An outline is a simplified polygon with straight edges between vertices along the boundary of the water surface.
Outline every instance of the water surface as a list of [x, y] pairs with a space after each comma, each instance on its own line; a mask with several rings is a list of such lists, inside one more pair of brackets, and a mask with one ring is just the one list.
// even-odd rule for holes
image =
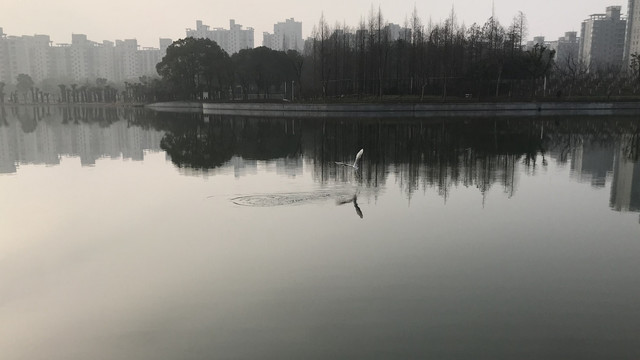
[[[458, 119], [293, 119], [224, 117], [148, 112], [141, 109], [3, 107], [0, 122], [0, 351], [3, 359], [412, 359], [637, 359], [640, 330], [640, 201], [639, 122], [635, 118], [617, 117]], [[365, 150], [358, 171], [334, 163], [350, 162], [361, 147]]]

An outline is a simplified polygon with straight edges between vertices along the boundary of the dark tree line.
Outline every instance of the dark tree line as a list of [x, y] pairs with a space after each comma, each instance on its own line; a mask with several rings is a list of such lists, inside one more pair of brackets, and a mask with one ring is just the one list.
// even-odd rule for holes
[[250, 94], [257, 94], [263, 98], [267, 99], [272, 91], [282, 91], [283, 84], [300, 79], [303, 60], [299, 53], [275, 51], [265, 47], [260, 47], [253, 49], [244, 49], [234, 55], [230, 56], [213, 41], [208, 39], [196, 39], [191, 37], [178, 40], [168, 47], [166, 56], [157, 66], [158, 72], [167, 85], [166, 91], [162, 96], [169, 99], [214, 100], [248, 99]]
[[410, 101], [442, 101], [460, 99], [491, 100], [525, 100], [541, 98], [604, 97], [634, 95], [640, 92], [640, 59], [634, 54], [631, 69], [620, 68], [588, 69], [575, 57], [564, 57], [561, 63], [555, 63], [555, 51], [541, 44], [526, 48], [523, 43], [527, 35], [527, 22], [524, 14], [520, 11], [506, 27], [492, 16], [484, 24], [460, 25], [453, 10], [443, 22], [424, 24], [415, 9], [402, 27], [387, 23], [380, 9], [372, 9], [367, 18], [360, 21], [356, 29], [339, 23], [331, 27], [322, 15], [302, 53], [276, 51], [263, 47], [243, 50], [230, 56], [212, 40], [188, 38], [173, 42], [157, 69], [162, 78], [135, 84], [126, 98], [139, 101], [180, 100], [206, 100], [210, 101], [282, 99], [311, 101], [318, 99], [325, 101], [336, 98], [359, 99], [406, 99]]
[[[51, 94], [40, 89], [41, 88], [36, 87], [34, 82], [28, 74], [19, 74], [16, 78], [16, 84], [13, 90], [9, 92], [9, 96], [8, 101], [12, 103], [44, 103], [49, 102]], [[6, 84], [4, 82], [0, 82], [0, 104], [5, 103], [5, 88]]]
[[87, 82], [83, 84], [60, 84], [57, 86], [59, 90], [57, 101], [61, 103], [76, 104], [107, 103], [115, 103], [119, 102], [130, 103], [139, 103], [160, 101], [167, 97], [171, 90], [166, 81], [162, 79], [143, 76], [136, 81], [126, 81], [122, 84], [118, 85], [111, 83], [106, 78], [97, 78], [94, 83]]
[[[96, 79], [94, 83], [86, 82], [82, 84], [70, 83], [72, 84], [59, 84], [55, 86], [51, 84], [41, 83], [38, 87], [28, 74], [19, 74], [16, 80], [16, 84], [10, 92], [7, 100], [11, 103], [25, 103], [38, 104], [61, 103], [75, 104], [98, 103], [113, 103], [127, 98], [127, 92], [134, 84], [125, 83], [125, 91], [120, 92], [115, 84], [109, 83], [107, 79], [101, 78]], [[0, 103], [4, 103], [6, 95], [4, 89], [7, 84], [0, 82]], [[136, 83], [135, 86], [140, 87], [141, 84]], [[144, 84], [144, 78], [139, 79]]]
[[169, 85], [170, 92], [164, 95], [177, 99], [218, 100], [268, 98], [275, 92], [288, 99], [308, 99], [353, 96], [381, 98], [386, 95], [441, 98], [446, 100], [450, 96], [480, 98], [498, 96], [530, 97], [542, 94], [545, 77], [549, 76], [553, 68], [554, 52], [541, 45], [528, 50], [523, 49], [522, 43], [526, 33], [526, 19], [522, 13], [518, 14], [509, 27], [505, 27], [492, 17], [483, 25], [474, 24], [468, 28], [459, 25], [454, 12], [442, 23], [424, 25], [415, 10], [403, 28], [397, 31], [385, 20], [381, 10], [372, 9], [367, 20], [363, 20], [355, 30], [343, 24], [330, 27], [323, 17], [314, 29], [312, 38], [306, 42], [304, 53], [275, 51], [264, 47], [243, 50], [229, 57], [213, 40], [188, 38], [176, 41], [167, 49], [167, 54], [157, 66], [158, 72]]
[[338, 25], [331, 29], [323, 17], [314, 31], [313, 37], [305, 52], [307, 66], [305, 76], [308, 83], [308, 96], [369, 96], [397, 95], [419, 97], [423, 99], [427, 96], [445, 99], [450, 96], [462, 97], [467, 96], [479, 98], [494, 96], [511, 96], [526, 97], [540, 95], [542, 80], [552, 72], [554, 52], [541, 45], [525, 51], [522, 45], [526, 32], [526, 19], [522, 13], [515, 17], [509, 27], [502, 26], [495, 18], [491, 18], [483, 25], [474, 24], [468, 28], [458, 24], [454, 11], [443, 23], [423, 25], [415, 9], [411, 17], [399, 31], [395, 30], [386, 22], [380, 8], [375, 12], [372, 8], [367, 21], [362, 20], [356, 29]]
[[[59, 84], [59, 102], [64, 103], [113, 103], [122, 98], [114, 84], [109, 84], [107, 79], [99, 78], [95, 80], [95, 84], [87, 83], [81, 85], [73, 83], [68, 85], [66, 84]], [[128, 87], [127, 82], [124, 86]]]
[[576, 55], [566, 56], [556, 63], [555, 52], [542, 44], [525, 47], [524, 40], [527, 36], [527, 19], [522, 12], [517, 13], [507, 27], [492, 16], [484, 24], [460, 25], [453, 10], [443, 22], [424, 24], [415, 9], [401, 29], [387, 23], [380, 9], [372, 9], [367, 19], [361, 21], [357, 28], [337, 24], [332, 28], [322, 16], [314, 30], [312, 39], [307, 42], [304, 54], [305, 64], [303, 78], [306, 98], [323, 98], [340, 97], [363, 98], [369, 97], [417, 100], [446, 100], [452, 98], [472, 98], [478, 100], [525, 100], [541, 98], [554, 99], [585, 97], [590, 99], [635, 96], [640, 93], [640, 54], [632, 54], [630, 67], [615, 66], [588, 68]]
[[191, 37], [178, 40], [168, 47], [166, 56], [156, 67], [158, 72], [171, 86], [173, 90], [179, 97], [197, 99], [203, 92], [212, 93], [228, 87], [232, 84], [232, 76], [229, 56], [213, 41], [206, 39], [196, 39]]

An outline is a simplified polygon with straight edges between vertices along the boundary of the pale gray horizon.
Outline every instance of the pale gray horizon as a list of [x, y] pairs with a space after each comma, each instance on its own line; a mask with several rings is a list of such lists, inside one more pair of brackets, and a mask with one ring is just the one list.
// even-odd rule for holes
[[431, 20], [438, 23], [449, 16], [453, 7], [459, 23], [469, 26], [474, 23], [483, 24], [492, 14], [492, 2], [497, 19], [507, 27], [520, 10], [526, 15], [528, 22], [528, 39], [537, 36], [545, 36], [547, 40], [555, 40], [569, 30], [580, 32], [580, 23], [591, 14], [604, 13], [607, 6], [621, 6], [623, 15], [627, 13], [627, 1], [619, 0], [542, 0], [534, 1], [512, 0], [447, 0], [435, 2], [417, 2], [413, 0], [378, 1], [362, 0], [343, 1], [329, 0], [315, 3], [289, 0], [260, 1], [248, 0], [234, 3], [218, 1], [195, 0], [171, 1], [162, 0], [150, 1], [113, 0], [99, 3], [76, 0], [60, 0], [53, 2], [44, 2], [33, 0], [5, 0], [5, 4], [0, 7], [0, 26], [7, 35], [30, 35], [39, 34], [50, 35], [52, 43], [71, 43], [71, 34], [86, 34], [90, 40], [100, 42], [104, 40], [129, 39], [136, 38], [140, 47], [158, 47], [158, 38], [170, 38], [174, 40], [185, 37], [185, 28], [194, 28], [197, 19], [212, 27], [229, 28], [229, 20], [234, 19], [246, 28], [254, 27], [255, 46], [262, 46], [262, 32], [273, 32], [273, 24], [292, 18], [303, 23], [303, 37], [308, 37], [323, 14], [330, 26], [338, 23], [357, 28], [361, 18], [366, 20], [372, 8], [381, 9], [386, 21], [403, 25], [415, 8], [425, 25]]

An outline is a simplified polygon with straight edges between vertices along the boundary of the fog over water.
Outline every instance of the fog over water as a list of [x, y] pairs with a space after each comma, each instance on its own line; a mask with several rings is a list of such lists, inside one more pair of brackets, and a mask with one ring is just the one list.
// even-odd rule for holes
[[[289, 119], [157, 113], [138, 108], [56, 107], [5, 107], [0, 110], [0, 348], [3, 359], [240, 359], [325, 358], [588, 359], [634, 359], [639, 356], [640, 292], [635, 284], [640, 273], [640, 122], [630, 117], [398, 119]], [[351, 161], [360, 148], [365, 149], [358, 171], [334, 163]]]

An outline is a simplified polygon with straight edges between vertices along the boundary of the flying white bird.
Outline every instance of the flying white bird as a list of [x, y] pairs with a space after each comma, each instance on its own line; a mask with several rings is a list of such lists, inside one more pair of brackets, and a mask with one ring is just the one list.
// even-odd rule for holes
[[357, 170], [358, 168], [358, 162], [362, 156], [364, 152], [364, 151], [362, 148], [356, 155], [355, 160], [353, 164], [349, 164], [341, 162], [334, 162], [339, 165], [348, 166], [352, 167]]

